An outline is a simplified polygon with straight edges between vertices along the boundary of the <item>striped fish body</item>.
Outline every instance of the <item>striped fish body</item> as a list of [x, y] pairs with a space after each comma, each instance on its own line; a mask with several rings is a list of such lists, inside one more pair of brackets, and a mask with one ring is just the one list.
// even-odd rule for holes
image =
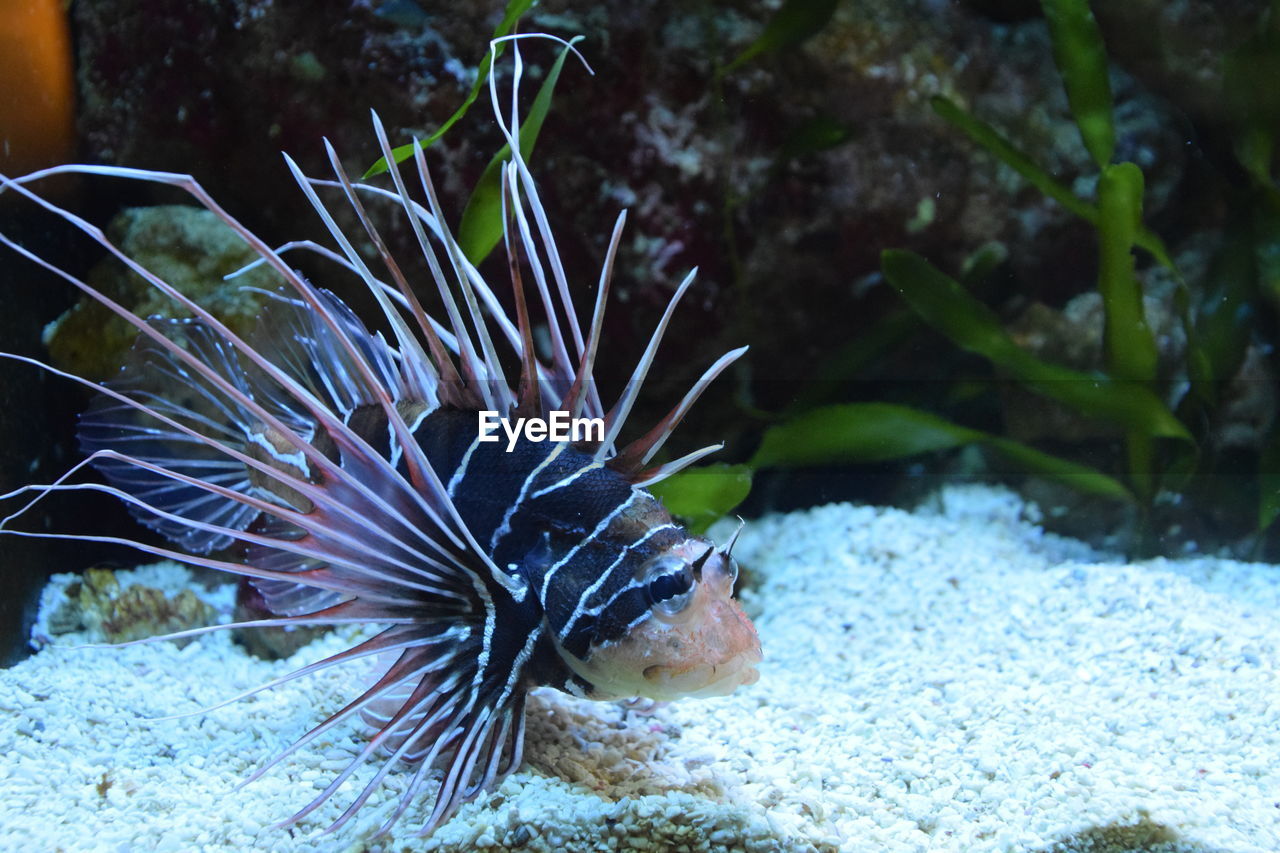
[[[594, 448], [517, 438], [513, 444], [480, 441], [477, 412], [448, 408], [429, 409], [423, 402], [402, 402], [396, 408], [416, 425], [412, 436], [445, 486], [463, 522], [506, 577], [485, 590], [494, 602], [493, 624], [482, 628], [493, 636], [489, 678], [514, 679], [524, 687], [551, 686], [579, 696], [605, 700], [641, 695], [660, 700], [686, 694], [713, 695], [738, 687], [742, 674], [732, 666], [734, 643], [754, 643], [754, 631], [733, 602], [723, 615], [728, 625], [740, 629], [709, 662], [728, 666], [722, 677], [683, 691], [671, 684], [671, 670], [654, 670], [647, 681], [608, 673], [607, 660], [625, 645], [626, 636], [662, 605], [661, 616], [674, 621], [693, 590], [693, 564], [702, 573], [720, 572], [720, 586], [731, 590], [737, 570], [708, 540], [691, 537], [648, 491], [594, 457]], [[376, 406], [362, 406], [352, 411], [346, 424], [391, 462], [399, 458], [386, 418]], [[271, 609], [281, 613], [300, 612], [297, 586], [258, 580]], [[293, 468], [290, 457], [273, 444], [259, 457], [283, 468]], [[296, 505], [299, 497], [269, 481], [258, 486]], [[313, 444], [334, 456], [334, 442], [316, 429]], [[265, 567], [276, 567], [270, 556], [255, 558]]]
[[[131, 504], [138, 519], [199, 554], [243, 542], [245, 563], [214, 565], [249, 577], [275, 618], [260, 624], [324, 624], [351, 621], [391, 622], [391, 627], [339, 659], [395, 651], [394, 661], [366, 694], [312, 731], [317, 734], [355, 710], [375, 732], [368, 751], [379, 747], [395, 761], [447, 769], [430, 827], [520, 763], [525, 695], [534, 686], [549, 686], [596, 700], [640, 696], [661, 700], [723, 694], [755, 680], [760, 651], [753, 627], [731, 596], [736, 570], [727, 552], [683, 529], [631, 473], [611, 465], [597, 444], [480, 441], [478, 410], [410, 396], [396, 355], [328, 293], [310, 294], [375, 366], [378, 388], [362, 386], [342, 359], [334, 332], [301, 300], [279, 294], [269, 309], [253, 353], [284, 365], [284, 375], [324, 401], [329, 423], [313, 418], [279, 381], [257, 375], [226, 347], [215, 327], [192, 321], [151, 321], [148, 325], [175, 349], [143, 336], [126, 366], [80, 422], [81, 446], [122, 493], [146, 500]], [[436, 490], [468, 541], [460, 551], [449, 548], [440, 524], [414, 498], [424, 471], [434, 478]], [[229, 464], [226, 453], [173, 429], [176, 425], [217, 435], [245, 464]], [[309, 357], [278, 357], [267, 347], [286, 338]], [[192, 358], [212, 371], [203, 377], [187, 362]], [[332, 792], [328, 790], [295, 816], [302, 817]], [[157, 428], [159, 412], [173, 424]], [[149, 400], [143, 409], [123, 400]], [[390, 405], [370, 402], [380, 392]]]
[[[352, 182], [330, 149], [334, 180], [311, 179], [285, 159], [339, 249], [301, 243], [361, 279], [379, 305], [390, 338], [372, 332], [335, 296], [312, 285], [186, 176], [104, 167], [63, 167], [13, 180], [0, 176], [0, 188], [58, 214], [192, 315], [188, 320], [145, 319], [0, 233], [1, 242], [79, 288], [140, 330], [130, 360], [80, 420], [80, 444], [108, 482], [30, 486], [38, 497], [69, 488], [102, 490], [125, 501], [140, 521], [175, 542], [180, 551], [122, 537], [56, 536], [129, 543], [143, 552], [250, 578], [273, 615], [240, 626], [375, 624], [381, 629], [356, 645], [263, 687], [365, 657], [385, 661], [372, 685], [254, 773], [252, 780], [337, 725], [363, 718], [374, 729], [359, 755], [289, 821], [299, 821], [329, 799], [363, 763], [381, 755], [382, 765], [330, 829], [349, 821], [395, 767], [407, 764], [411, 776], [382, 830], [389, 829], [424, 789], [436, 789], [425, 834], [521, 763], [526, 692], [541, 684], [590, 698], [714, 696], [754, 682], [761, 652], [754, 628], [732, 596], [736, 573], [730, 552], [676, 524], [646, 487], [718, 448], [711, 447], [659, 465], [653, 460], [707, 384], [746, 350], [732, 350], [713, 364], [662, 421], [625, 445], [620, 437], [675, 305], [691, 284], [692, 274], [678, 288], [623, 392], [607, 411], [591, 378], [623, 215], [614, 226], [589, 327], [581, 328], [532, 177], [518, 152], [517, 128], [496, 113], [514, 154], [502, 173], [515, 317], [509, 317], [447, 229], [421, 149], [414, 159], [425, 202], [413, 201], [399, 168], [390, 168], [392, 188]], [[285, 281], [247, 340], [121, 251], [99, 230], [39, 196], [28, 185], [61, 171], [162, 183], [183, 188], [243, 239]], [[365, 209], [364, 200], [397, 203], [419, 239], [425, 267], [445, 309], [441, 321], [428, 316]], [[479, 412], [545, 417], [558, 412], [601, 419], [604, 437], [588, 442], [480, 441]], [[386, 270], [373, 273], [319, 198], [317, 188], [337, 189], [350, 205]], [[550, 354], [536, 354], [531, 306], [539, 306]], [[11, 526], [25, 509], [0, 522], [0, 534], [47, 536]], [[506, 379], [500, 348], [521, 365], [517, 381]], [[375, 131], [388, 163], [395, 159], [375, 115]], [[531, 275], [536, 299], [526, 300], [523, 281]]]
[[602, 699], [641, 695], [666, 700], [690, 692], [706, 695], [729, 691], [741, 683], [732, 653], [743, 644], [754, 645], [754, 631], [733, 602], [720, 615], [724, 649], [709, 653], [704, 641], [698, 653], [715, 659], [704, 661], [728, 667], [720, 680], [710, 679], [693, 690], [674, 688], [671, 669], [655, 669], [646, 682], [627, 679], [600, 666], [626, 646], [626, 636], [659, 607], [660, 618], [675, 620], [692, 599], [694, 566], [710, 585], [713, 571], [723, 592], [730, 592], [737, 572], [728, 556], [719, 553], [711, 542], [690, 536], [649, 492], [597, 459], [593, 448], [519, 438], [510, 449], [500, 443], [479, 441], [476, 412], [442, 409], [425, 416], [415, 435], [435, 470], [442, 474], [458, 512], [509, 580], [498, 617], [496, 630], [511, 637], [506, 647], [535, 638], [527, 664], [529, 683], [553, 686], [576, 695]]

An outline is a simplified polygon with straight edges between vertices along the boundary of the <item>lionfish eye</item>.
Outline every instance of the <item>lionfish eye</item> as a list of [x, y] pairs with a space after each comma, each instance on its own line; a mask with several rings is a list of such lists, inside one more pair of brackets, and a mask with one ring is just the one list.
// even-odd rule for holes
[[651, 561], [645, 566], [641, 577], [649, 601], [658, 615], [674, 616], [682, 612], [692, 600], [695, 577], [693, 567], [681, 559], [668, 555]]
[[651, 599], [656, 603], [666, 601], [689, 591], [692, 587], [692, 577], [687, 573], [682, 572], [677, 574], [659, 576], [651, 581], [648, 585], [648, 591]]

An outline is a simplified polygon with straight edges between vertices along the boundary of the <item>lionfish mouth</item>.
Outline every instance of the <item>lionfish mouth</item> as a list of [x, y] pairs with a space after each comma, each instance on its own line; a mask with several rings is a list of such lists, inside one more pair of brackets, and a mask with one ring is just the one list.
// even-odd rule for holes
[[[238, 627], [377, 623], [381, 633], [249, 693], [332, 666], [380, 656], [388, 662], [368, 688], [254, 773], [249, 782], [336, 726], [364, 718], [376, 731], [354, 760], [285, 824], [296, 822], [325, 804], [364, 762], [382, 757], [383, 764], [328, 830], [350, 821], [396, 766], [408, 766], [408, 778], [379, 834], [390, 829], [424, 789], [436, 792], [422, 835], [520, 766], [523, 744], [525, 695], [532, 681], [582, 692], [565, 662], [551, 682], [556, 644], [570, 636], [571, 623], [549, 631], [542, 600], [552, 586], [569, 584], [582, 619], [596, 618], [614, 599], [587, 607], [590, 593], [632, 589], [585, 564], [563, 568], [580, 549], [545, 565], [540, 587], [519, 563], [543, 533], [537, 523], [574, 489], [597, 488], [575, 505], [574, 524], [594, 511], [589, 538], [630, 522], [623, 510], [644, 505], [662, 519], [622, 552], [685, 536], [644, 488], [720, 447], [716, 445], [661, 464], [649, 464], [685, 413], [714, 378], [747, 350], [743, 347], [718, 358], [664, 419], [628, 445], [618, 440], [676, 303], [693, 282], [692, 273], [681, 283], [620, 398], [606, 410], [592, 375], [624, 212], [613, 229], [590, 326], [581, 328], [532, 176], [520, 155], [518, 119], [500, 109], [495, 74], [489, 77], [491, 100], [512, 157], [502, 171], [504, 218], [516, 316], [512, 319], [448, 230], [420, 145], [413, 159], [425, 202], [413, 201], [377, 115], [373, 123], [394, 187], [352, 182], [326, 143], [335, 180], [310, 178], [286, 155], [288, 167], [339, 249], [303, 241], [275, 250], [222, 209], [190, 176], [106, 166], [62, 166], [14, 179], [0, 175], [0, 191], [22, 197], [76, 227], [191, 318], [146, 319], [0, 232], [0, 242], [81, 290], [138, 330], [138, 342], [119, 377], [101, 386], [25, 357], [1, 353], [99, 391], [79, 430], [88, 458], [53, 484], [28, 486], [2, 498], [33, 492], [37, 496], [0, 522], [0, 534], [124, 544], [153, 555], [252, 579], [274, 617], [187, 631], [164, 639]], [[245, 243], [284, 282], [248, 339], [115, 246], [102, 230], [28, 188], [35, 181], [64, 172], [150, 182], [182, 188]], [[731, 563], [703, 547], [701, 580], [685, 618], [641, 621], [625, 640], [593, 656], [589, 676], [639, 673], [623, 696], [721, 695], [756, 680], [760, 649], [754, 628], [732, 596]], [[138, 520], [175, 541], [185, 552], [130, 538], [15, 530], [9, 525], [47, 495], [70, 490], [101, 491], [125, 501]], [[603, 420], [603, 437], [583, 445], [525, 446], [515, 455], [459, 439], [456, 416], [483, 410], [540, 415], [564, 411]], [[448, 320], [430, 318], [366, 212], [365, 199], [395, 202], [407, 217]], [[294, 248], [314, 251], [361, 280], [378, 305], [387, 335], [370, 331], [335, 295], [310, 285], [281, 255]], [[339, 191], [360, 222], [387, 272], [376, 275], [317, 194], [317, 187]], [[541, 305], [551, 343], [545, 362], [534, 351], [530, 305]], [[109, 482], [71, 483], [67, 478], [88, 462]], [[519, 91], [519, 43], [513, 45], [512, 103]], [[525, 301], [524, 271], [532, 271], [537, 298]], [[519, 362], [520, 378], [508, 380], [503, 364]], [[233, 544], [243, 551], [243, 562], [225, 556]]]
[[[600, 688], [596, 698], [642, 697], [662, 701], [684, 698], [704, 698], [727, 695], [758, 680], [757, 666], [764, 658], [755, 627], [732, 595], [736, 573], [728, 556], [715, 550], [702, 564], [701, 576], [688, 605], [675, 616], [652, 615], [630, 629], [621, 639], [593, 649], [588, 660], [571, 663], [579, 674]], [[697, 549], [696, 545], [686, 544], [677, 549], [689, 555]]]
[[685, 697], [702, 698], [728, 695], [740, 687], [755, 683], [759, 676], [757, 668], [763, 656], [755, 628], [737, 601], [703, 583], [692, 604], [689, 622], [672, 625], [652, 617], [634, 630], [628, 640], [636, 648], [644, 649], [647, 659], [657, 661], [641, 668], [645, 687], [639, 694], [651, 699], [668, 700]]

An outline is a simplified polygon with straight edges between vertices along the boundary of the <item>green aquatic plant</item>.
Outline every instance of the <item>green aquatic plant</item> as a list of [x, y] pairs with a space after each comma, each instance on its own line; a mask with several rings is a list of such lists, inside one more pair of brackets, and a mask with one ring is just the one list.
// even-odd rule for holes
[[[1136, 498], [1145, 518], [1160, 490], [1192, 494], [1216, 473], [1205, 435], [1221, 403], [1222, 389], [1243, 363], [1267, 260], [1273, 257], [1266, 233], [1280, 206], [1270, 174], [1272, 139], [1257, 128], [1256, 111], [1250, 106], [1237, 150], [1256, 184], [1250, 214], [1230, 223], [1203, 293], [1194, 294], [1180, 275], [1163, 240], [1142, 222], [1144, 175], [1132, 162], [1115, 162], [1115, 131], [1106, 56], [1098, 27], [1085, 0], [1042, 0], [1055, 58], [1082, 143], [1099, 169], [1095, 200], [1081, 198], [1060, 183], [1000, 133], [947, 98], [933, 98], [934, 111], [1042, 192], [1094, 227], [1098, 246], [1098, 288], [1104, 317], [1102, 369], [1086, 373], [1042, 361], [1021, 348], [1007, 335], [994, 313], [960, 284], [913, 253], [891, 249], [882, 255], [882, 272], [918, 318], [964, 349], [985, 357], [1003, 376], [1082, 415], [1116, 425], [1124, 432], [1124, 493]], [[1189, 392], [1180, 396], [1158, 378], [1156, 341], [1144, 312], [1142, 288], [1135, 271], [1134, 249], [1142, 249], [1174, 276], [1176, 304], [1187, 339], [1184, 363], [1173, 368], [1187, 377]], [[1259, 530], [1267, 528], [1280, 514], [1280, 441], [1274, 436], [1260, 459], [1256, 485]], [[1265, 25], [1260, 41], [1271, 40], [1265, 50], [1255, 43], [1246, 47], [1250, 57], [1269, 56], [1269, 68], [1280, 54], [1275, 28]], [[1076, 480], [1076, 486], [1095, 493], [1118, 480], [1099, 472]], [[916, 438], [895, 440], [904, 456]], [[1028, 471], [1036, 471], [1028, 456], [1019, 461]], [[938, 426], [929, 422], [925, 436], [937, 434]], [[1245, 92], [1265, 91], [1265, 87], [1244, 85]]]
[[986, 358], [1012, 380], [1085, 416], [1113, 423], [1123, 429], [1126, 448], [1126, 491], [1148, 508], [1159, 485], [1159, 464], [1154, 443], [1156, 439], [1194, 440], [1191, 432], [1166, 405], [1157, 386], [1157, 346], [1144, 312], [1142, 288], [1135, 273], [1134, 248], [1142, 248], [1177, 275], [1171, 256], [1160, 237], [1142, 224], [1143, 171], [1133, 162], [1114, 162], [1115, 132], [1107, 59], [1099, 29], [1086, 0], [1041, 0], [1055, 59], [1081, 141], [1099, 169], [1095, 202], [1081, 198], [1062, 185], [993, 128], [943, 97], [932, 99], [935, 111], [1051, 198], [1095, 227], [1098, 246], [1098, 288], [1103, 306], [1103, 369], [1086, 373], [1037, 359], [1015, 343], [990, 311], [954, 281], [911, 252], [886, 251], [881, 258], [884, 277], [924, 321], [962, 347]]
[[[968, 445], [985, 446], [1024, 470], [1094, 494], [1128, 500], [1134, 495], [1125, 484], [1104, 472], [988, 432], [956, 424], [930, 412], [909, 406], [883, 403], [820, 404], [878, 354], [926, 324], [933, 325], [965, 349], [983, 355], [1033, 388], [1131, 426], [1134, 435], [1187, 436], [1184, 428], [1150, 389], [1121, 388], [1088, 374], [1044, 362], [1025, 352], [1006, 334], [993, 313], [962, 286], [911, 252], [885, 252], [884, 274], [914, 310], [893, 312], [818, 368], [815, 380], [763, 435], [760, 446], [745, 465], [692, 469], [664, 482], [658, 492], [676, 513], [708, 523], [736, 506], [746, 496], [755, 470], [884, 461]], [[1096, 26], [1083, 3], [1059, 2], [1049, 11], [1061, 58], [1073, 108], [1094, 157], [1109, 157], [1115, 143], [1104, 57], [1096, 38]], [[819, 32], [829, 22], [836, 4], [788, 2], [770, 20], [761, 36], [719, 71], [721, 77], [760, 55], [796, 45]], [[934, 106], [1004, 158], [1019, 172], [1087, 220], [1097, 223], [1102, 215], [1097, 206], [1077, 198], [992, 129], [941, 98]], [[831, 147], [850, 138], [848, 129], [820, 115], [790, 134], [779, 152], [779, 161]], [[967, 278], [977, 281], [1002, 259], [1004, 254], [985, 247], [974, 256]], [[1162, 242], [1138, 222], [1136, 240], [1168, 262]], [[732, 233], [725, 240], [733, 252]], [[1112, 278], [1119, 290], [1119, 271]]]
[[[1256, 331], [1263, 313], [1280, 314], [1280, 193], [1273, 173], [1280, 116], [1280, 102], [1274, 82], [1280, 69], [1280, 0], [1272, 0], [1255, 34], [1223, 58], [1224, 93], [1235, 159], [1248, 177], [1248, 185], [1228, 226], [1229, 236], [1216, 259], [1214, 287], [1207, 292], [1196, 321], [1196, 347], [1191, 365], [1192, 391], [1190, 403], [1202, 411], [1218, 405], [1222, 384], [1214, 380], [1234, 373], [1245, 360], [1245, 342]], [[1258, 460], [1258, 530], [1269, 531], [1280, 516], [1280, 425], [1273, 424]]]
[[[1075, 194], [990, 125], [973, 116], [945, 96], [934, 96], [930, 103], [937, 114], [962, 131], [1041, 192], [1058, 203], [1065, 209], [1094, 226], [1099, 227], [1100, 217], [1097, 205]], [[1140, 225], [1135, 236], [1135, 244], [1146, 250], [1163, 266], [1173, 270], [1174, 264], [1162, 240], [1145, 225]]]
[[[1224, 57], [1225, 98], [1231, 110], [1233, 151], [1251, 184], [1239, 198], [1209, 270], [1188, 283], [1161, 236], [1143, 221], [1144, 174], [1138, 164], [1120, 159], [1108, 59], [1098, 25], [1086, 0], [1041, 0], [1054, 58], [1081, 144], [1098, 170], [1092, 196], [1078, 195], [1002, 133], [946, 96], [930, 100], [935, 113], [1050, 199], [1092, 227], [1097, 239], [1097, 291], [1102, 309], [1102, 361], [1093, 369], [1070, 367], [1034, 355], [1014, 339], [987, 301], [983, 281], [1004, 255], [984, 246], [955, 278], [910, 251], [891, 249], [882, 254], [881, 273], [905, 307], [887, 312], [864, 333], [815, 366], [815, 380], [770, 421], [742, 476], [771, 468], [886, 462], [971, 445], [986, 448], [1023, 471], [1136, 506], [1140, 548], [1151, 548], [1149, 520], [1158, 501], [1221, 507], [1256, 503], [1257, 530], [1267, 530], [1280, 515], [1280, 431], [1272, 426], [1251, 478], [1232, 477], [1241, 463], [1215, 445], [1214, 427], [1224, 416], [1229, 381], [1240, 372], [1251, 339], [1269, 328], [1258, 319], [1280, 306], [1280, 194], [1272, 177], [1280, 103], [1270, 82], [1280, 64], [1280, 0], [1276, 0], [1255, 37]], [[991, 382], [960, 375], [940, 399], [836, 403], [844, 389], [878, 359], [926, 326], [983, 360], [998, 381], [1030, 392], [1083, 419], [1113, 426], [1122, 438], [1122, 454], [1097, 468], [1096, 445], [1063, 436], [1054, 443], [1055, 454], [965, 423]], [[1146, 315], [1138, 262], [1157, 264], [1173, 289], [1173, 307], [1187, 339], [1184, 351], [1168, 363], [1158, 363], [1156, 338]], [[697, 472], [688, 471], [669, 488], [691, 487], [688, 499], [711, 495], [724, 510], [734, 492], [691, 483]], [[846, 129], [819, 123], [806, 135], [812, 151], [843, 141]], [[746, 50], [727, 67], [734, 68], [767, 50]], [[958, 422], [932, 410], [940, 404], [957, 412]], [[1224, 481], [1238, 484], [1223, 493]]]
[[732, 60], [720, 69], [720, 75], [729, 74], [758, 56], [793, 48], [823, 30], [834, 15], [838, 0], [786, 0], [769, 20], [761, 34]]
[[1022, 469], [1090, 493], [1112, 498], [1129, 499], [1130, 493], [1117, 479], [1084, 465], [1048, 454], [1007, 438], [956, 424], [938, 416], [909, 406], [875, 402], [832, 405], [814, 409], [769, 429], [749, 465], [756, 468], [877, 462], [970, 445], [988, 447]]
[[[466, 114], [474, 103], [487, 82], [493, 62], [504, 54], [507, 45], [502, 40], [514, 31], [520, 19], [534, 4], [534, 0], [509, 0], [504, 10], [503, 17], [491, 35], [491, 48], [486, 51], [477, 67], [475, 80], [463, 102], [447, 120], [432, 134], [417, 143], [425, 148], [436, 142]], [[415, 144], [410, 143], [392, 148], [392, 160], [398, 165], [414, 156]], [[387, 157], [380, 157], [362, 176], [362, 181], [389, 170], [389, 165]]]
[[[510, 144], [505, 144], [492, 157], [472, 191], [463, 212], [457, 236], [458, 244], [464, 255], [473, 264], [480, 264], [501, 241], [504, 228], [501, 183], [503, 164], [510, 159]], [[488, 80], [493, 61], [502, 56], [508, 39], [517, 26], [521, 16], [533, 6], [533, 0], [509, 0], [503, 18], [493, 32], [491, 46], [476, 69], [476, 77], [464, 101], [438, 129], [424, 139], [396, 147], [391, 150], [391, 160], [397, 165], [413, 158], [416, 150], [426, 148], [438, 140], [467, 113]], [[553, 95], [567, 56], [582, 37], [578, 36], [566, 42], [544, 79], [519, 130], [520, 153], [526, 161], [530, 160], [539, 134], [550, 109]], [[376, 161], [363, 175], [364, 179], [388, 171], [388, 158], [384, 156]]]
[[[496, 247], [504, 232], [501, 175], [505, 163], [510, 159], [511, 151], [510, 144], [505, 144], [490, 160], [472, 192], [464, 209], [459, 227], [458, 242], [465, 256], [474, 264], [479, 264]], [[581, 37], [576, 37], [568, 42], [560, 52], [545, 77], [519, 129], [519, 146], [522, 157], [528, 162], [531, 158], [535, 144], [551, 105], [554, 90], [567, 57]]]
[[1049, 28], [1055, 61], [1061, 75], [1070, 106], [1084, 145], [1098, 166], [1104, 169], [1111, 163], [1115, 147], [1115, 134], [1113, 118], [1113, 102], [1108, 73], [1108, 63], [1100, 31], [1086, 0], [1042, 0], [1041, 7]]

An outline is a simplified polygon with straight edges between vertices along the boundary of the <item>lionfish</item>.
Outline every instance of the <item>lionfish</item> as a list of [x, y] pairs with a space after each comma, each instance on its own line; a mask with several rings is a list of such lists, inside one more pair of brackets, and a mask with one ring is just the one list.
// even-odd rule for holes
[[[328, 800], [363, 763], [377, 756], [382, 765], [329, 830], [346, 823], [398, 765], [412, 774], [382, 832], [388, 831], [424, 787], [436, 783], [434, 808], [421, 831], [425, 835], [521, 764], [526, 695], [545, 685], [591, 699], [722, 695], [756, 680], [761, 653], [755, 629], [732, 596], [737, 568], [728, 550], [687, 532], [645, 487], [719, 448], [719, 444], [660, 465], [653, 458], [705, 387], [747, 348], [724, 354], [658, 424], [625, 445], [618, 441], [675, 307], [694, 279], [692, 271], [677, 288], [619, 399], [606, 411], [593, 380], [607, 295], [625, 218], [618, 215], [604, 259], [590, 325], [580, 327], [551, 229], [518, 143], [517, 100], [521, 68], [516, 44], [510, 115], [505, 121], [492, 75], [489, 96], [511, 154], [501, 173], [505, 240], [515, 313], [512, 320], [447, 228], [421, 145], [414, 144], [414, 164], [425, 202], [414, 201], [375, 112], [372, 124], [390, 172], [391, 189], [349, 179], [326, 139], [334, 179], [308, 178], [286, 154], [286, 165], [338, 246], [337, 252], [310, 241], [273, 249], [218, 205], [191, 176], [106, 166], [66, 165], [0, 181], [0, 191], [15, 192], [73, 225], [192, 316], [186, 320], [146, 319], [1, 233], [0, 242], [74, 285], [138, 329], [138, 341], [118, 377], [99, 386], [33, 360], [9, 355], [95, 388], [99, 395], [80, 421], [79, 438], [91, 462], [108, 482], [28, 486], [37, 498], [60, 489], [96, 489], [126, 501], [137, 519], [179, 545], [183, 551], [114, 536], [2, 532], [123, 543], [153, 554], [251, 579], [271, 614], [238, 626], [376, 624], [380, 630], [355, 645], [257, 689], [361, 658], [389, 660], [369, 687], [251, 775], [248, 783], [333, 727], [360, 717], [372, 730], [366, 744], [328, 786], [284, 824], [296, 822]], [[182, 189], [240, 236], [285, 281], [247, 340], [113, 245], [99, 228], [27, 188], [37, 179], [68, 172], [172, 185]], [[429, 317], [365, 209], [365, 199], [390, 199], [406, 216], [447, 317]], [[301, 245], [363, 280], [393, 338], [368, 329], [339, 298], [307, 281], [281, 255]], [[603, 434], [579, 441], [482, 442], [477, 413], [548, 419], [556, 413], [602, 419]], [[336, 188], [351, 207], [390, 280], [375, 274], [316, 192]], [[545, 325], [546, 354], [539, 354], [523, 279], [531, 272]], [[520, 369], [514, 385], [503, 370], [502, 348]], [[223, 557], [236, 544], [243, 561]]]

